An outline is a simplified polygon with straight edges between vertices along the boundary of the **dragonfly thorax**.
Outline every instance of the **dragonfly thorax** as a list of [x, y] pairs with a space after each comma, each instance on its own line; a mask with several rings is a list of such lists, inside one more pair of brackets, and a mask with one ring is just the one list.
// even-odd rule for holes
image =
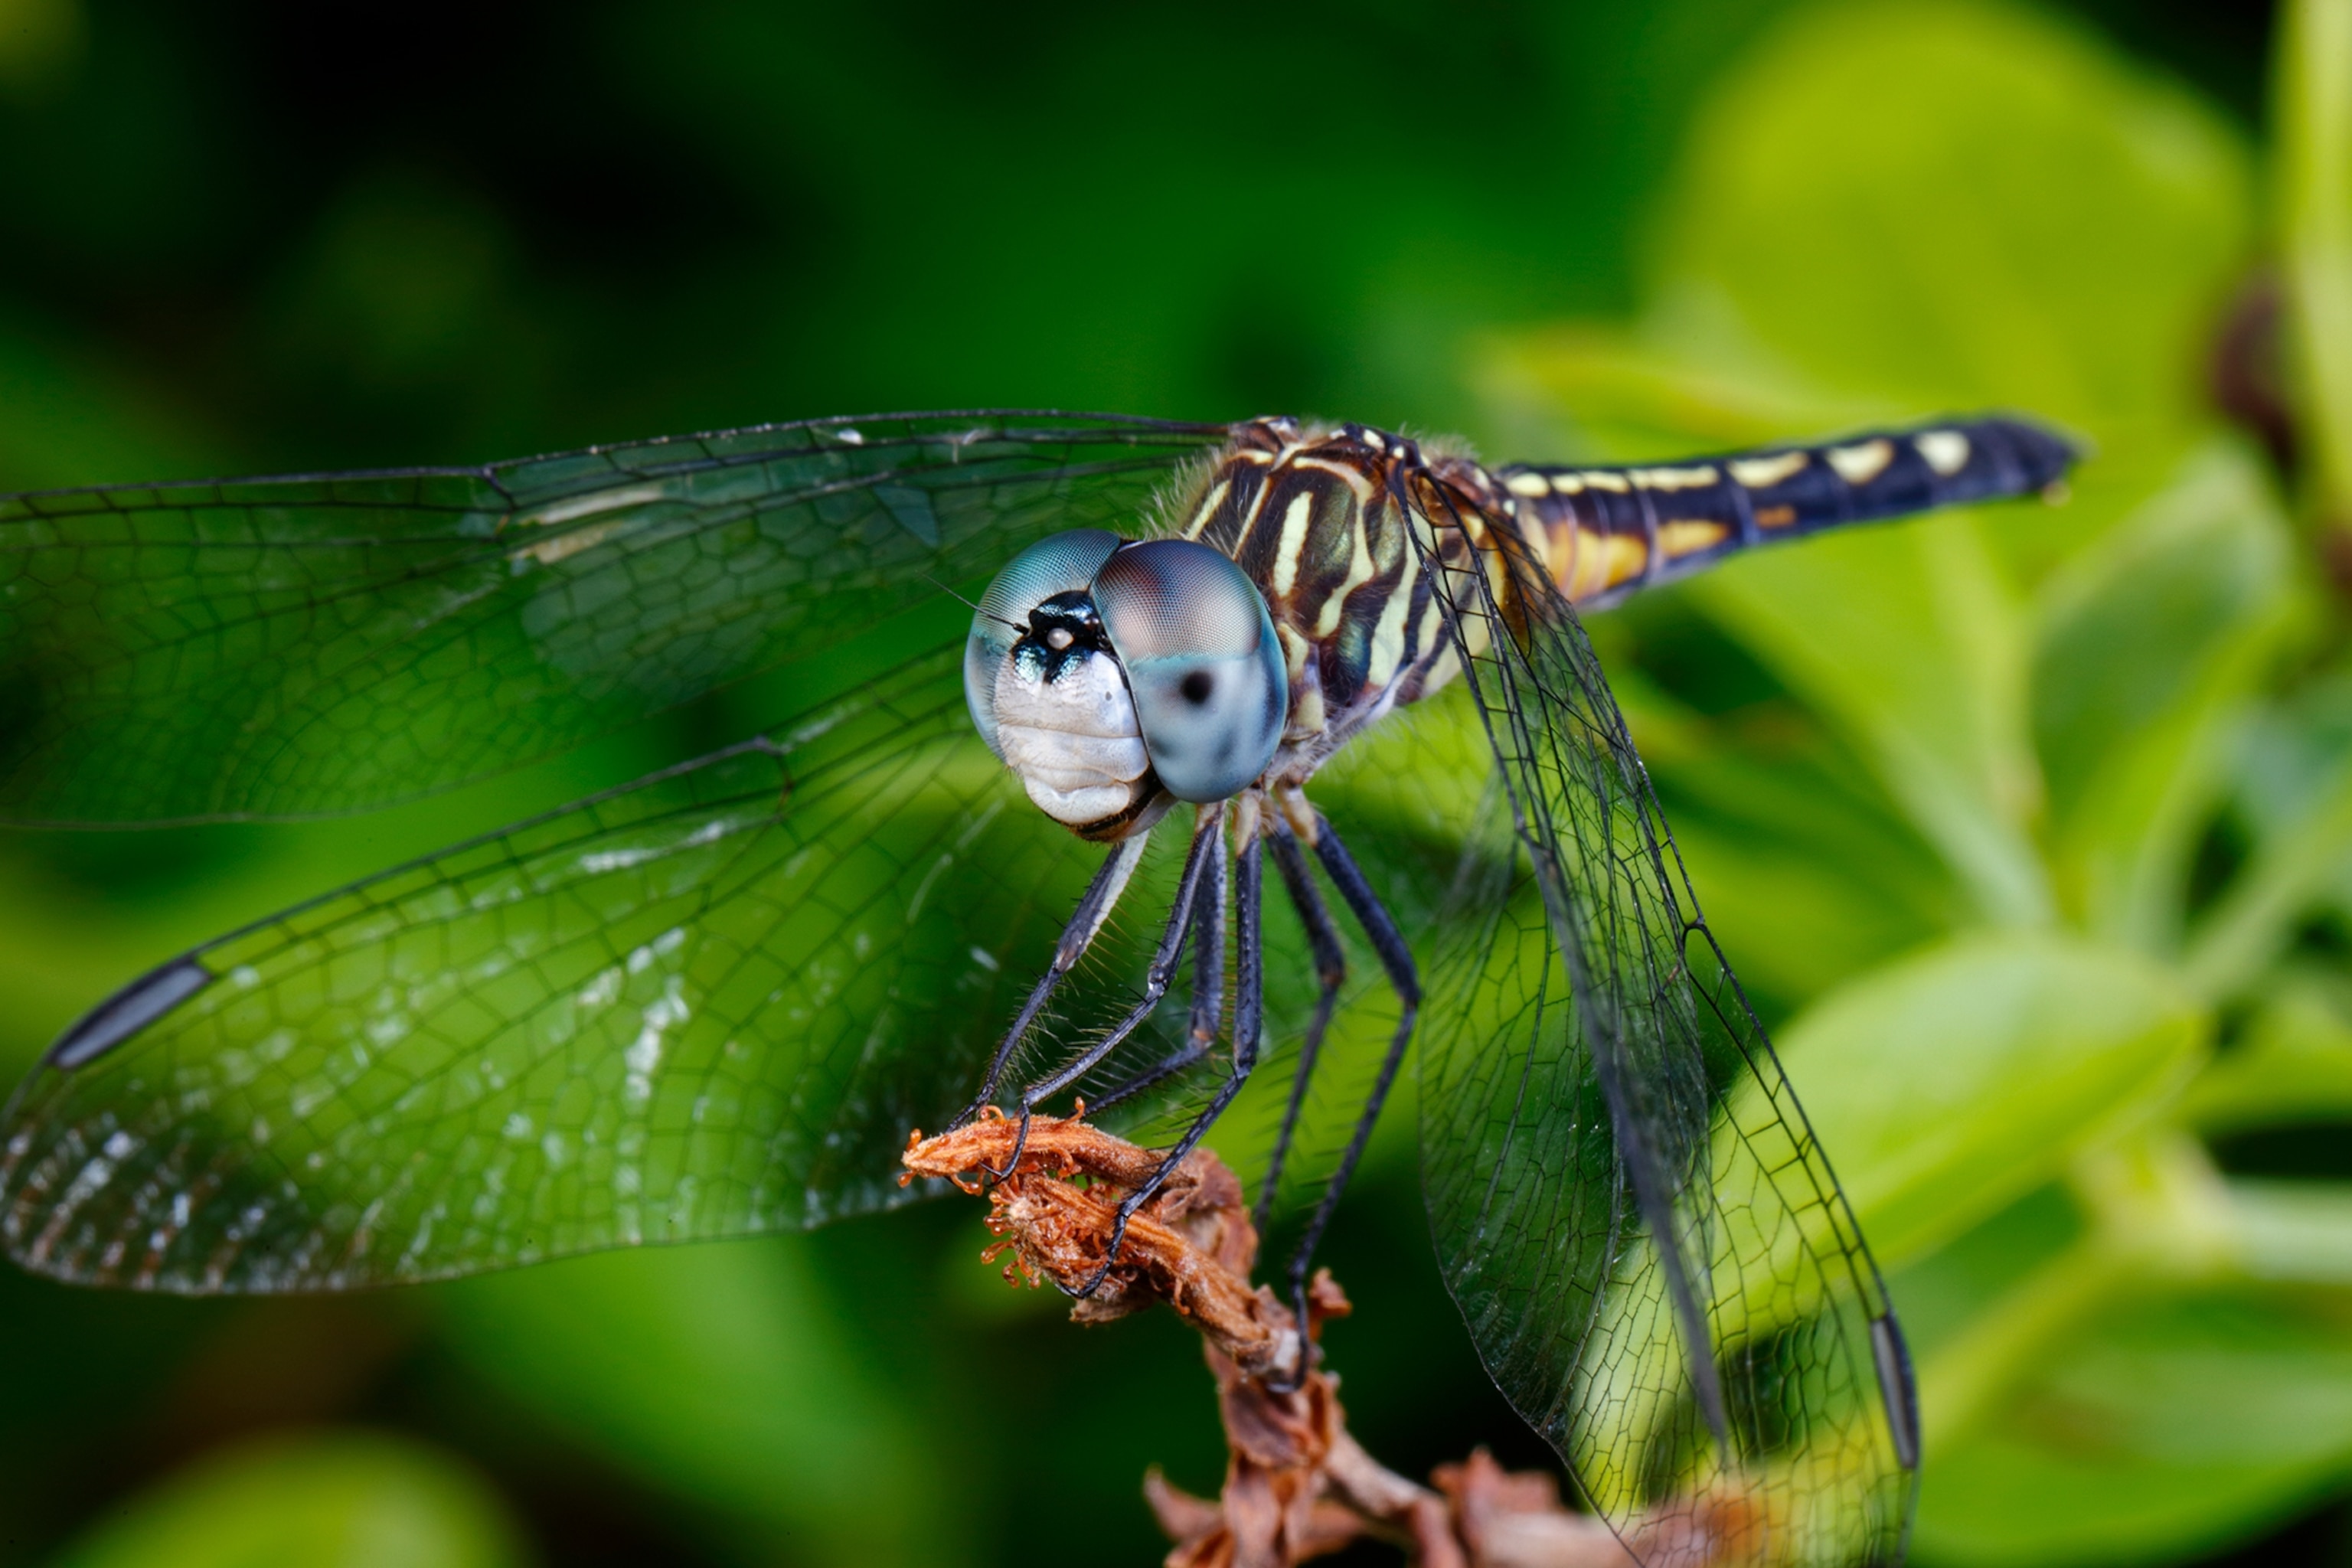
[[[1289, 690], [1286, 732], [1274, 768], [1276, 784], [1302, 784], [1350, 739], [1396, 707], [1412, 702], [1446, 683], [1458, 668], [1456, 635], [1445, 623], [1430, 565], [1466, 566], [1513, 527], [1508, 502], [1482, 468], [1464, 457], [1425, 453], [1415, 441], [1362, 426], [1324, 426], [1270, 417], [1241, 425], [1171, 510], [1173, 531], [1230, 556], [1264, 595], [1283, 653]], [[1471, 652], [1483, 647], [1484, 626], [1475, 621], [1457, 629]]]
[[1174, 801], [1222, 801], [1260, 778], [1282, 741], [1287, 686], [1280, 650], [1263, 598], [1230, 560], [1208, 547], [1179, 539], [1130, 543], [1108, 533], [1083, 531], [1053, 537], [1023, 552], [1000, 574], [979, 605], [966, 654], [966, 695], [977, 728], [1042, 810], [1087, 837], [1113, 840], [1150, 824]]

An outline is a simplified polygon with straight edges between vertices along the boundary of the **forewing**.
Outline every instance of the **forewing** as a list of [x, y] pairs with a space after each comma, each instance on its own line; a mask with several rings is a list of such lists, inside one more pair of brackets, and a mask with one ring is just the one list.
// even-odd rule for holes
[[811, 721], [361, 883], [215, 942], [157, 971], [64, 1038], [8, 1109], [0, 1148], [0, 1238], [20, 1264], [68, 1280], [189, 1291], [331, 1289], [434, 1278], [606, 1247], [795, 1228], [897, 1200], [896, 1157], [911, 1128], [934, 1127], [960, 1101], [1100, 855], [1042, 816], [970, 732], [953, 650], [921, 657]]
[[1022, 546], [1059, 528], [1102, 527], [1129, 532], [1173, 465], [1224, 435], [1222, 427], [1107, 417], [985, 412], [809, 422], [613, 447], [486, 467], [56, 491], [0, 499], [0, 821], [94, 822], [282, 816], [342, 810], [421, 794], [553, 752], [831, 644], [903, 608], [933, 580], [973, 587]]
[[1499, 767], [1490, 809], [1470, 844], [1433, 983], [1422, 1100], [1426, 1193], [1443, 1268], [1488, 1369], [1516, 1407], [1559, 1451], [1589, 1500], [1649, 1563], [1696, 1561], [1701, 1549], [1772, 1564], [1885, 1562], [1899, 1556], [1908, 1518], [1916, 1436], [1903, 1354], [1881, 1284], [1836, 1181], [1698, 909], [1646, 777], [1581, 627], [1538, 569], [1441, 572], [1430, 562]]

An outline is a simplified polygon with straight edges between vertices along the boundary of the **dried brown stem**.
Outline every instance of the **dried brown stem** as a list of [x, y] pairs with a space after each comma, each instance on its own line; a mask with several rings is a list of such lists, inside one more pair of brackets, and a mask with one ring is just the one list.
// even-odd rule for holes
[[[1114, 1265], [1071, 1314], [1077, 1322], [1102, 1322], [1163, 1300], [1202, 1332], [1228, 1442], [1228, 1474], [1218, 1500], [1192, 1497], [1151, 1471], [1144, 1493], [1174, 1545], [1169, 1568], [1289, 1568], [1369, 1535], [1396, 1542], [1427, 1568], [1630, 1568], [1636, 1559], [1601, 1521], [1564, 1509], [1549, 1475], [1507, 1473], [1483, 1451], [1438, 1471], [1433, 1490], [1380, 1466], [1348, 1433], [1335, 1378], [1317, 1366], [1313, 1342], [1322, 1321], [1350, 1310], [1327, 1269], [1311, 1284], [1305, 1345], [1290, 1308], [1247, 1279], [1258, 1246], [1235, 1177], [1212, 1152], [1195, 1150], [1132, 1218]], [[903, 1160], [911, 1176], [942, 1177], [990, 1198], [989, 1228], [1002, 1239], [983, 1254], [992, 1262], [1011, 1253], [1005, 1277], [1079, 1290], [1101, 1271], [1120, 1201], [1157, 1171], [1160, 1157], [1077, 1121], [1034, 1117], [1024, 1140], [1016, 1123], [993, 1113], [928, 1142], [913, 1135]], [[1675, 1563], [1717, 1561], [1685, 1528], [1675, 1542], [1654, 1541]], [[1002, 1181], [983, 1186], [979, 1173], [1002, 1169], [1019, 1144], [1019, 1164]]]

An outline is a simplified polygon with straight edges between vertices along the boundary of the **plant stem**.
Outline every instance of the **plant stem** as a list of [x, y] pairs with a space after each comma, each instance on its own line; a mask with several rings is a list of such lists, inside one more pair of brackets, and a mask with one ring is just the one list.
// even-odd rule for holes
[[2285, 9], [2274, 73], [2280, 240], [2288, 284], [2291, 374], [2296, 377], [2309, 452], [2305, 497], [2309, 514], [2324, 528], [2352, 531], [2352, 0], [2292, 0]]

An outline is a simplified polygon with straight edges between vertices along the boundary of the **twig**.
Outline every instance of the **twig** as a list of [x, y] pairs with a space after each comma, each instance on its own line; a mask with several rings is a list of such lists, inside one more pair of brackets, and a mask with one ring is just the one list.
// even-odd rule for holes
[[[1632, 1568], [1638, 1559], [1601, 1521], [1564, 1509], [1549, 1475], [1506, 1473], [1484, 1450], [1437, 1472], [1434, 1490], [1383, 1468], [1348, 1434], [1334, 1377], [1320, 1369], [1315, 1342], [1323, 1321], [1349, 1313], [1349, 1301], [1325, 1269], [1311, 1283], [1304, 1339], [1290, 1310], [1270, 1290], [1248, 1283], [1258, 1243], [1233, 1173], [1207, 1149], [1194, 1151], [1131, 1220], [1118, 1258], [1097, 1289], [1073, 1308], [1075, 1321], [1101, 1322], [1164, 1301], [1202, 1332], [1230, 1451], [1226, 1479], [1218, 1500], [1192, 1497], [1152, 1470], [1145, 1479], [1145, 1496], [1174, 1545], [1168, 1568], [1290, 1568], [1368, 1535], [1397, 1543], [1426, 1568]], [[912, 1135], [903, 1159], [908, 1174], [945, 1178], [990, 1199], [989, 1228], [1001, 1239], [983, 1253], [1014, 1282], [1048, 1280], [1073, 1293], [1101, 1269], [1120, 1199], [1158, 1169], [1159, 1156], [1075, 1120], [1033, 1118], [1018, 1166], [1002, 1181], [983, 1187], [974, 1173], [1001, 1168], [1016, 1144], [1017, 1124], [992, 1113], [931, 1141]], [[1643, 1561], [1696, 1564], [1724, 1561], [1722, 1521], [1687, 1513], [1633, 1541]]]

